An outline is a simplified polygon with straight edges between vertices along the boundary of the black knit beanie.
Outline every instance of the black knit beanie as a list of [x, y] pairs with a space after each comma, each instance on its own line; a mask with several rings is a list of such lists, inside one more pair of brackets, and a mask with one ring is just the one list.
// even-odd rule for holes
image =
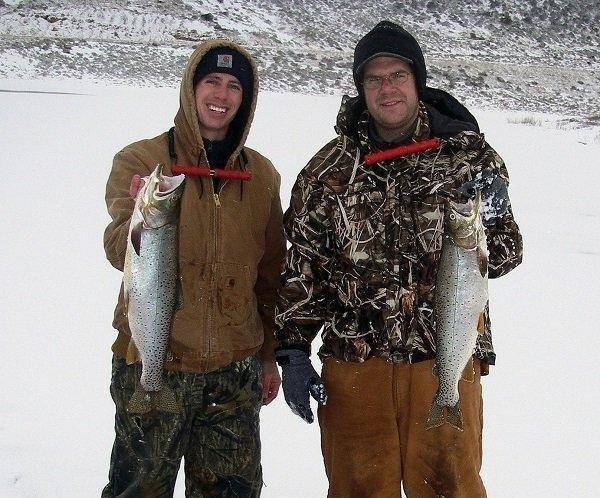
[[197, 65], [193, 81], [194, 86], [205, 76], [210, 73], [225, 73], [236, 77], [242, 86], [245, 95], [251, 96], [253, 92], [253, 72], [249, 61], [241, 53], [230, 47], [217, 47], [208, 51]]
[[381, 56], [395, 57], [411, 64], [419, 93], [426, 85], [426, 67], [422, 51], [416, 39], [408, 32], [398, 25], [389, 21], [381, 21], [357, 43], [354, 53], [353, 76], [358, 91], [362, 96], [362, 74], [365, 64], [376, 57]]

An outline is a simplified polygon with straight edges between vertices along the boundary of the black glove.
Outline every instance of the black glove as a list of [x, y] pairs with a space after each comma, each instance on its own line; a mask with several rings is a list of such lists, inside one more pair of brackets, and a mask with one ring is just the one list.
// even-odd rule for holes
[[476, 195], [476, 190], [481, 190], [482, 206], [482, 216], [484, 225], [489, 226], [494, 224], [497, 218], [501, 217], [507, 210], [509, 205], [509, 199], [507, 185], [505, 181], [495, 172], [491, 170], [484, 170], [476, 179], [465, 183], [458, 189], [461, 194], [470, 199], [474, 199]]
[[310, 400], [309, 393], [320, 405], [325, 405], [327, 401], [327, 395], [324, 386], [320, 377], [314, 369], [307, 353], [301, 350], [295, 349], [283, 349], [275, 352], [276, 359], [278, 363], [282, 368], [282, 386], [284, 393], [285, 400], [293, 412], [309, 423], [313, 423], [314, 417], [310, 405]]

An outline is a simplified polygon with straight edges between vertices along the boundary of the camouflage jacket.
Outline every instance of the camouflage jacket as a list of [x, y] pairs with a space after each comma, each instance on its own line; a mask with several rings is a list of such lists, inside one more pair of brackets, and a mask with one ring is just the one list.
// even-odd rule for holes
[[[277, 337], [280, 348], [298, 348], [310, 351], [311, 342], [322, 327], [323, 345], [318, 354], [322, 359], [332, 356], [343, 361], [363, 361], [371, 357], [380, 357], [392, 362], [416, 362], [434, 357], [436, 348], [433, 298], [436, 270], [442, 245], [444, 197], [440, 194], [451, 192], [465, 183], [491, 174], [509, 183], [504, 162], [479, 133], [468, 131], [469, 125], [448, 118], [421, 102], [412, 141], [417, 142], [436, 136], [442, 140], [439, 148], [367, 166], [361, 158], [375, 149], [369, 135], [369, 112], [356, 113], [357, 99], [344, 98], [336, 129], [340, 134], [317, 153], [299, 175], [292, 192], [291, 204], [284, 218], [286, 236], [290, 244], [282, 277], [284, 283], [277, 306]], [[485, 219], [489, 256], [489, 278], [503, 276], [520, 263], [522, 256], [522, 239], [509, 204], [503, 215]], [[475, 355], [489, 364], [494, 364], [489, 307], [485, 306], [485, 332], [478, 339]]]

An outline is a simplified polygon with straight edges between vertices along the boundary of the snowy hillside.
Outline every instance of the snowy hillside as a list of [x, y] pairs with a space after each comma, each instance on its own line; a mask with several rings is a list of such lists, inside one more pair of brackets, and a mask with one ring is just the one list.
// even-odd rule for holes
[[308, 93], [341, 93], [354, 91], [350, 75], [352, 50], [357, 40], [379, 20], [390, 19], [402, 24], [415, 34], [422, 44], [429, 64], [431, 85], [447, 88], [472, 105], [577, 114], [582, 123], [599, 120], [600, 54], [600, 6], [596, 0], [488, 0], [477, 2], [426, 0], [365, 2], [360, 0], [203, 0], [148, 1], [86, 0], [73, 1], [41, 0], [4, 2], [0, 1], [0, 77], [23, 78], [76, 78], [147, 85], [175, 86], [188, 54], [199, 41], [215, 37], [227, 37], [242, 43], [255, 55], [259, 65], [264, 89]]

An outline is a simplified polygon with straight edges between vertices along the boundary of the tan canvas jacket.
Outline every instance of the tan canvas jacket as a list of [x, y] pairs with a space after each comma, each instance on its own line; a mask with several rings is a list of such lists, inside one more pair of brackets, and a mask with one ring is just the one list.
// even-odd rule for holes
[[[201, 44], [190, 57], [181, 82], [179, 110], [175, 118], [174, 147], [178, 165], [207, 167], [208, 163], [197, 119], [193, 89], [193, 77], [197, 64], [209, 50], [217, 46], [233, 47], [249, 59], [254, 73], [254, 89], [247, 119], [237, 147], [230, 157], [225, 169], [244, 169], [252, 173], [252, 179], [241, 186], [239, 181], [222, 181], [215, 193], [211, 178], [187, 178], [181, 204], [179, 227], [179, 275], [181, 286], [179, 305], [174, 315], [166, 368], [197, 373], [212, 371], [257, 352], [263, 360], [272, 359], [274, 346], [274, 308], [285, 247], [282, 226], [282, 213], [279, 195], [280, 177], [270, 161], [257, 152], [243, 146], [249, 131], [256, 104], [258, 81], [256, 66], [247, 52], [236, 44], [222, 39]], [[115, 156], [106, 189], [106, 203], [112, 221], [105, 230], [104, 246], [108, 260], [116, 269], [123, 270], [129, 224], [134, 204], [127, 191], [133, 174], [148, 175], [159, 162], [165, 166], [164, 173], [171, 176], [172, 159], [169, 154], [168, 135], [164, 133], [154, 138], [137, 142], [126, 147]], [[120, 332], [112, 348], [115, 355], [135, 361], [138, 355], [130, 335], [122, 288], [115, 311], [113, 326]]]

